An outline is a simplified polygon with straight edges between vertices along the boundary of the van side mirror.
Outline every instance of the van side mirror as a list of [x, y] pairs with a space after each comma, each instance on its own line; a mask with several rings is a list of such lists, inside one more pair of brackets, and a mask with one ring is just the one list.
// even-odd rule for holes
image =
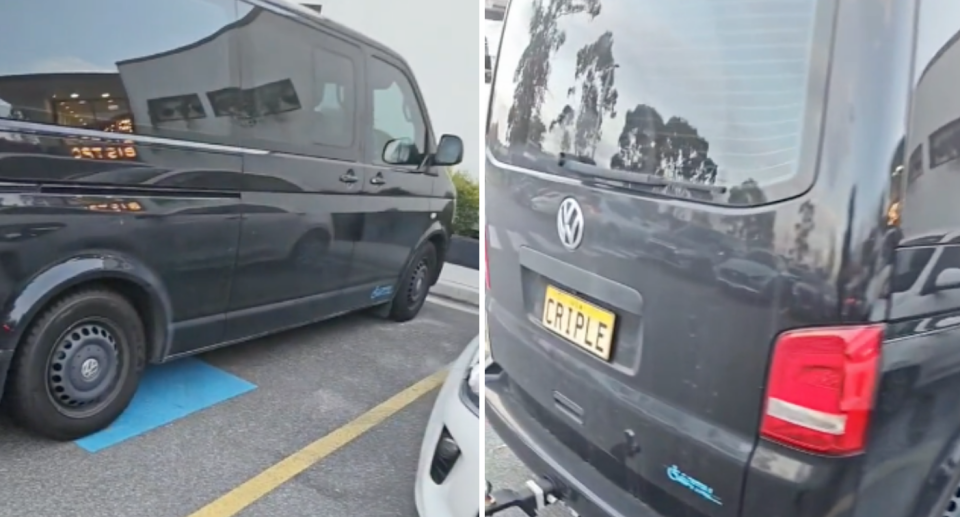
[[960, 288], [960, 268], [947, 268], [940, 272], [937, 277], [934, 285], [936, 291], [946, 290]]
[[461, 163], [463, 158], [463, 143], [460, 137], [452, 135], [444, 134], [441, 137], [432, 161], [432, 165], [437, 166], [452, 166]]

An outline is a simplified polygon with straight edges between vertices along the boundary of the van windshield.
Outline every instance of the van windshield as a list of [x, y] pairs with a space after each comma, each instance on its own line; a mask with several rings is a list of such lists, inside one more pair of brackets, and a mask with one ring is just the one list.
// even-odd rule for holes
[[[514, 0], [506, 16], [493, 90], [487, 143], [495, 160], [521, 167], [549, 169], [559, 155], [602, 168], [660, 176], [675, 181], [722, 187], [711, 201], [740, 205], [771, 203], [768, 187], [789, 182], [798, 174], [802, 149], [809, 134], [809, 108], [819, 106], [811, 101], [811, 84], [825, 84], [825, 79], [812, 72], [811, 57], [820, 1], [810, 0]], [[777, 190], [779, 198], [795, 195], [809, 187], [809, 181], [789, 191]]]

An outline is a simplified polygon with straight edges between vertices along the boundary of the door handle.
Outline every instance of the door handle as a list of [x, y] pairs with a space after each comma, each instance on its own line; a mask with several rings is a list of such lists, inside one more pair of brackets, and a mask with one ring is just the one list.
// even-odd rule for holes
[[354, 183], [358, 181], [358, 178], [353, 170], [348, 170], [347, 172], [339, 177], [339, 181], [345, 183]]
[[378, 173], [370, 179], [370, 183], [374, 185], [382, 185], [386, 183], [386, 182], [383, 177], [382, 173]]

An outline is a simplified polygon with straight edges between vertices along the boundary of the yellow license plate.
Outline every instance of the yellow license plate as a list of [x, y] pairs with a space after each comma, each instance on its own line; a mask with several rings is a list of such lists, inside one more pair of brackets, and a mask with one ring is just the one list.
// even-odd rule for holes
[[542, 323], [546, 328], [587, 351], [609, 362], [611, 355], [615, 320], [616, 316], [611, 312], [588, 303], [576, 297], [551, 286], [547, 286], [543, 306]]

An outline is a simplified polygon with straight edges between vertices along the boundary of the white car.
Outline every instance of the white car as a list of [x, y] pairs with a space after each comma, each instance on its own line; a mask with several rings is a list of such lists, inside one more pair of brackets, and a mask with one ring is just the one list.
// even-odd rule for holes
[[480, 358], [479, 336], [474, 338], [455, 362], [437, 398], [427, 426], [421, 450], [415, 489], [416, 506], [420, 517], [474, 517], [478, 515], [482, 488], [480, 480], [480, 451], [479, 392], [482, 372]]

